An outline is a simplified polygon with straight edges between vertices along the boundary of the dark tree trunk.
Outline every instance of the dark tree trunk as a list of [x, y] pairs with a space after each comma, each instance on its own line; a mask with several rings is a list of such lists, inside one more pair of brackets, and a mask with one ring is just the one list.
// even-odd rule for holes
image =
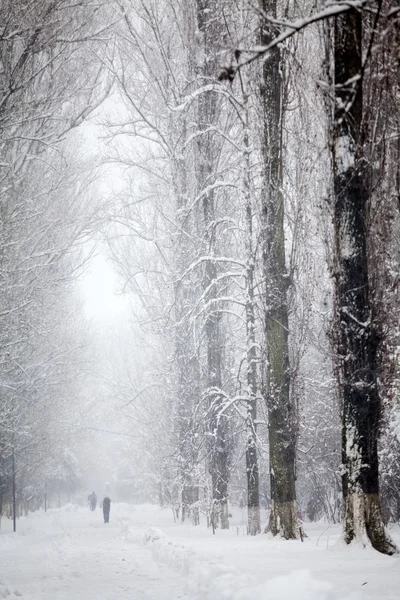
[[334, 176], [334, 222], [336, 263], [335, 267], [336, 317], [334, 337], [338, 359], [339, 382], [342, 404], [342, 472], [344, 523], [344, 538], [346, 542], [370, 540], [373, 547], [383, 553], [391, 554], [396, 550], [384, 532], [379, 494], [377, 445], [381, 412], [381, 402], [377, 379], [377, 358], [378, 338], [374, 312], [371, 300], [367, 246], [368, 204], [371, 192], [371, 173], [364, 157], [362, 133], [363, 120], [362, 75], [362, 17], [360, 12], [351, 10], [335, 18], [334, 60], [335, 68], [335, 116], [332, 131], [332, 145]]
[[[290, 392], [290, 373], [288, 339], [288, 310], [287, 301], [288, 281], [285, 260], [284, 217], [284, 204], [282, 192], [282, 170], [283, 64], [280, 47], [275, 47], [267, 56], [263, 66], [263, 77], [261, 91], [264, 112], [263, 169], [263, 215], [263, 261], [266, 286], [266, 305], [265, 309], [267, 354], [265, 369], [265, 377], [267, 385], [266, 398], [269, 422], [269, 450], [271, 493], [271, 508], [268, 529], [273, 535], [280, 535], [286, 539], [296, 539], [298, 535], [295, 482], [295, 450], [296, 438], [294, 428], [294, 414]], [[261, 22], [261, 45], [267, 45], [275, 34], [274, 30], [266, 21]], [[266, 14], [276, 18], [277, 14], [277, 0], [261, 0], [261, 7]]]
[[[205, 321], [205, 333], [207, 348], [207, 374], [208, 384], [207, 395], [209, 411], [210, 460], [209, 465], [212, 483], [213, 505], [213, 524], [224, 529], [229, 528], [228, 509], [228, 487], [229, 473], [228, 462], [229, 454], [227, 440], [227, 417], [221, 410], [224, 400], [222, 390], [222, 352], [223, 340], [221, 328], [221, 314], [218, 302], [217, 264], [209, 259], [205, 267], [203, 285], [206, 308]], [[199, 97], [197, 108], [197, 126], [202, 133], [198, 138], [197, 146], [196, 171], [198, 194], [202, 194], [203, 219], [205, 243], [205, 253], [211, 257], [216, 255], [216, 238], [214, 225], [215, 217], [215, 193], [212, 185], [215, 180], [215, 168], [219, 151], [219, 142], [215, 132], [205, 131], [211, 126], [215, 126], [218, 113], [218, 100], [216, 92], [211, 90], [203, 92]], [[220, 33], [220, 16], [217, 0], [196, 0], [197, 29], [201, 33], [200, 50], [203, 56], [203, 64], [197, 67], [198, 84], [203, 85], [214, 81], [217, 72], [218, 58], [216, 49]]]

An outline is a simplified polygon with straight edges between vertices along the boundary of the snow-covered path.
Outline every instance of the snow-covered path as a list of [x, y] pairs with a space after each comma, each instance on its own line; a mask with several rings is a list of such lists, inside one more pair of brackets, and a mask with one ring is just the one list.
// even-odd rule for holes
[[[6, 533], [0, 536], [0, 581], [7, 580], [11, 590], [30, 600], [78, 600], [82, 599], [105, 600], [184, 600], [184, 578], [168, 567], [154, 561], [149, 548], [128, 542], [125, 535], [127, 517], [114, 512], [110, 523], [106, 525], [102, 522], [101, 509], [91, 514], [87, 509], [71, 507], [71, 510], [49, 511], [46, 515], [42, 514], [18, 521], [18, 534]], [[3, 521], [2, 525], [9, 529], [11, 524]], [[3, 597], [0, 587], [0, 598]]]
[[[87, 509], [71, 505], [45, 512], [41, 511], [18, 520], [17, 534], [12, 534], [12, 521], [3, 518], [0, 533], [0, 598], [11, 600], [144, 600], [294, 600], [398, 600], [400, 585], [400, 556], [392, 557], [384, 556], [371, 549], [358, 546], [348, 547], [340, 543], [340, 525], [306, 524], [309, 537], [302, 543], [271, 540], [263, 534], [254, 538], [244, 535], [243, 516], [233, 514], [231, 529], [213, 535], [203, 521], [196, 529], [189, 523], [173, 523], [171, 511], [148, 505], [136, 506], [113, 504], [111, 510], [111, 522], [104, 526], [100, 508], [93, 514]], [[396, 524], [390, 531], [400, 548], [400, 529]]]

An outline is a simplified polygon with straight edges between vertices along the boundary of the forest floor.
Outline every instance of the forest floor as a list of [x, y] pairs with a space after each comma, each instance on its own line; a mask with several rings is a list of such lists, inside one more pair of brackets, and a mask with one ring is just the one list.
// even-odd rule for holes
[[[303, 543], [271, 540], [265, 534], [252, 538], [245, 535], [245, 515], [241, 512], [234, 513], [230, 530], [213, 533], [202, 522], [199, 527], [173, 522], [172, 511], [150, 506], [132, 506], [114, 503], [111, 508], [110, 524], [104, 525], [99, 507], [93, 514], [88, 509], [72, 505], [33, 514], [18, 520], [16, 534], [12, 534], [12, 522], [3, 518], [0, 533], [0, 598], [31, 600], [236, 600], [398, 600], [400, 596], [400, 557], [386, 557], [370, 549], [357, 546], [347, 547], [340, 542], [340, 527], [323, 524], [305, 524], [307, 537]], [[400, 547], [400, 528], [398, 524], [389, 531]]]

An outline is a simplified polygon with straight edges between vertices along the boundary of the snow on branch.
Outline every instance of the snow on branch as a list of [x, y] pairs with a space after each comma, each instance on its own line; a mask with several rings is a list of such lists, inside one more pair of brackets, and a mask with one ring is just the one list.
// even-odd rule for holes
[[353, 314], [351, 314], [347, 307], [341, 307], [341, 312], [347, 316], [354, 322], [364, 329], [368, 328], [371, 324], [371, 319], [370, 317], [364, 322], [359, 321]]
[[218, 180], [204, 188], [195, 198], [190, 206], [190, 210], [195, 207], [197, 203], [205, 197], [209, 195], [213, 191], [222, 188], [226, 188], [241, 189], [237, 184], [220, 180]]
[[185, 278], [199, 266], [202, 264], [209, 262], [216, 263], [224, 263], [235, 264], [245, 269], [246, 267], [245, 263], [241, 262], [234, 258], [227, 257], [221, 256], [201, 256], [188, 267], [181, 277], [182, 281]]
[[191, 94], [183, 98], [183, 100], [180, 105], [174, 106], [170, 105], [169, 107], [171, 111], [176, 112], [181, 112], [185, 110], [200, 96], [206, 93], [210, 92], [214, 92], [219, 94], [229, 99], [230, 100], [234, 99], [238, 103], [226, 89], [216, 82], [214, 80], [213, 82], [203, 86], [197, 89]]
[[[219, 81], [227, 80], [232, 81], [235, 75], [240, 69], [265, 56], [271, 50], [278, 45], [284, 42], [295, 34], [301, 31], [312, 24], [338, 15], [354, 9], [359, 10], [366, 8], [368, 4], [368, 0], [347, 0], [336, 2], [327, 2], [323, 9], [307, 17], [301, 18], [294, 21], [279, 21], [280, 26], [284, 26], [284, 30], [278, 35], [266, 46], [255, 46], [251, 49], [245, 48], [238, 48], [234, 54], [239, 56], [243, 53], [249, 53], [253, 55], [238, 61], [236, 65], [232, 65], [224, 69], [219, 76]], [[276, 26], [278, 22], [267, 15], [263, 15], [264, 20]]]

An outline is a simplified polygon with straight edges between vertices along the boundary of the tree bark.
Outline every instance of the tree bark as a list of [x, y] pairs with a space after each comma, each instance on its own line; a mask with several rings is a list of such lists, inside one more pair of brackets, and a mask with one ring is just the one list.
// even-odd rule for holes
[[[248, 514], [248, 533], [251, 535], [256, 535], [261, 532], [259, 490], [259, 473], [257, 453], [256, 434], [257, 404], [257, 364], [255, 330], [254, 297], [254, 263], [250, 246], [249, 251], [250, 255], [248, 264], [247, 275], [247, 290], [248, 296], [246, 304], [247, 355], [247, 379], [249, 399], [247, 403], [247, 417], [246, 428], [247, 432], [246, 449], [247, 502]], [[246, 209], [248, 224], [250, 228], [249, 236], [251, 234], [251, 227], [252, 215], [251, 206], [247, 205]]]
[[240, 83], [242, 91], [243, 105], [243, 135], [244, 157], [244, 175], [243, 179], [246, 222], [246, 253], [247, 257], [246, 278], [246, 325], [247, 347], [247, 378], [248, 396], [246, 422], [246, 465], [247, 487], [248, 533], [253, 536], [261, 532], [260, 504], [259, 495], [259, 472], [257, 452], [257, 434], [256, 430], [257, 410], [257, 397], [258, 383], [255, 320], [255, 292], [254, 287], [255, 253], [253, 241], [253, 220], [254, 216], [251, 187], [251, 152], [249, 136], [250, 127], [249, 98], [245, 78], [242, 72], [239, 72]]
[[368, 206], [371, 193], [371, 171], [364, 157], [362, 77], [362, 17], [360, 12], [353, 10], [335, 18], [334, 43], [335, 92], [335, 111], [332, 132], [332, 148], [334, 179], [334, 224], [336, 263], [335, 268], [335, 289], [336, 301], [334, 338], [338, 360], [339, 386], [342, 404], [342, 470], [344, 537], [347, 544], [353, 541], [370, 542], [375, 549], [386, 554], [395, 553], [395, 547], [385, 533], [380, 506], [377, 445], [381, 412], [381, 402], [377, 378], [377, 350], [379, 341], [371, 297], [367, 248]]
[[[263, 75], [261, 93], [264, 115], [262, 224], [263, 230], [263, 263], [266, 286], [266, 304], [265, 308], [267, 353], [264, 373], [267, 384], [266, 399], [269, 422], [269, 450], [271, 493], [271, 508], [268, 529], [274, 536], [279, 535], [287, 539], [296, 539], [298, 535], [295, 481], [295, 447], [296, 439], [293, 424], [294, 414], [290, 392], [290, 375], [288, 333], [288, 309], [287, 302], [288, 280], [285, 257], [284, 220], [284, 204], [282, 192], [282, 129], [283, 107], [283, 61], [280, 47], [276, 47], [268, 54], [263, 66]], [[261, 21], [261, 45], [268, 45], [275, 34], [274, 30], [266, 21]], [[276, 18], [277, 14], [277, 0], [261, 0], [261, 7], [264, 13]]]
[[[210, 260], [205, 265], [203, 284], [206, 308], [205, 323], [205, 333], [207, 349], [207, 375], [208, 383], [207, 396], [209, 411], [209, 427], [210, 453], [209, 466], [212, 483], [213, 507], [213, 524], [224, 529], [229, 528], [228, 507], [229, 453], [227, 441], [227, 416], [221, 410], [224, 400], [222, 389], [222, 354], [223, 340], [221, 328], [221, 314], [218, 302], [218, 288], [217, 281], [218, 267], [216, 263]], [[212, 89], [201, 93], [198, 100], [197, 125], [201, 134], [198, 138], [197, 147], [196, 171], [198, 190], [202, 197], [205, 254], [212, 256], [216, 254], [216, 238], [214, 225], [215, 217], [215, 193], [212, 187], [219, 148], [216, 132], [205, 132], [211, 126], [215, 126], [218, 112], [217, 95]], [[197, 74], [200, 85], [215, 80], [217, 61], [216, 47], [220, 31], [220, 17], [217, 0], [196, 0], [197, 27], [200, 34], [200, 52], [203, 58], [202, 64], [197, 66]]]
[[188, 321], [188, 313], [195, 300], [195, 295], [200, 283], [195, 281], [195, 273], [183, 279], [179, 278], [188, 268], [193, 257], [193, 249], [188, 241], [193, 233], [190, 226], [191, 220], [186, 206], [187, 192], [185, 181], [186, 165], [182, 164], [177, 168], [176, 181], [180, 180], [181, 188], [178, 197], [177, 223], [178, 233], [176, 252], [176, 267], [178, 275], [178, 281], [175, 287], [176, 324], [175, 329], [175, 354], [177, 373], [178, 412], [179, 464], [182, 494], [182, 522], [190, 515], [192, 503], [198, 500], [198, 490], [196, 478], [196, 472], [198, 464], [198, 441], [196, 435], [198, 424], [194, 420], [195, 407], [201, 400], [200, 383], [201, 379], [199, 362], [190, 325]]

